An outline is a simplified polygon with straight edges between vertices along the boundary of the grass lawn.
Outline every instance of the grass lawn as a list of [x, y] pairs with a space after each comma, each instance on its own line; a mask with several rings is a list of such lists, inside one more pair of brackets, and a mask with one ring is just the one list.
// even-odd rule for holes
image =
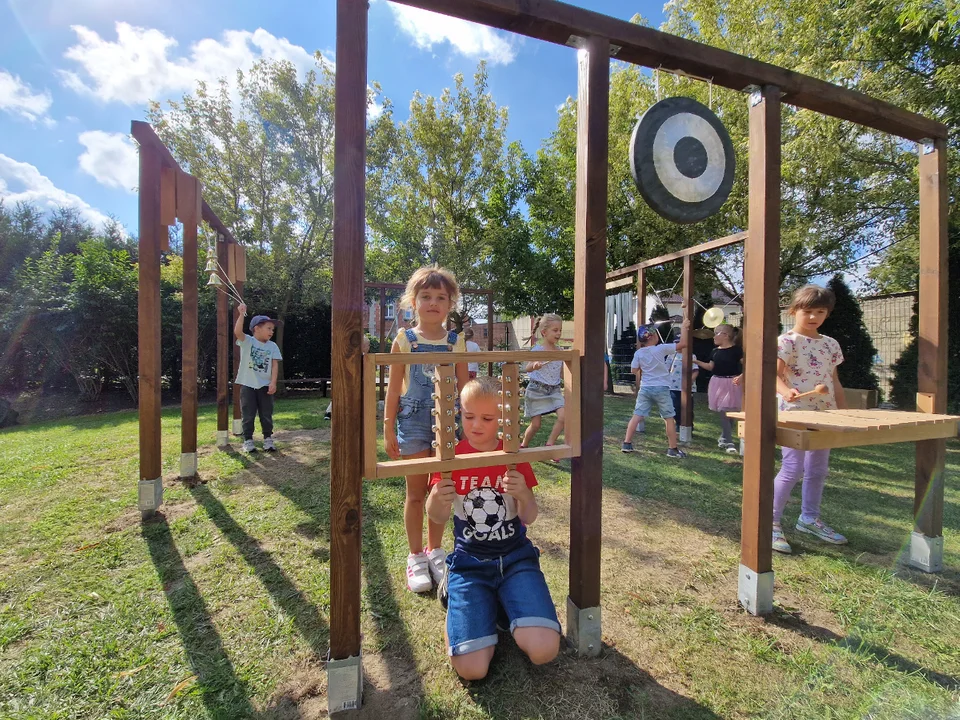
[[[741, 462], [716, 450], [717, 424], [700, 406], [690, 459], [667, 461], [661, 421], [650, 421], [632, 456], [618, 452], [631, 401], [607, 398], [605, 408], [603, 599], [604, 652], [598, 659], [580, 660], [568, 651], [548, 666], [533, 668], [503, 634], [489, 679], [461, 684], [449, 668], [441, 637], [443, 613], [432, 595], [415, 596], [404, 589], [403, 479], [365, 483], [363, 627], [366, 684], [363, 710], [351, 716], [400, 720], [407, 718], [960, 718], [960, 442], [949, 442], [945, 523], [945, 572], [928, 576], [899, 565], [911, 528], [914, 450], [909, 444], [835, 451], [823, 506], [825, 519], [851, 539], [847, 547], [826, 546], [788, 531], [795, 555], [775, 557], [777, 611], [768, 619], [751, 618], [736, 606]], [[324, 659], [328, 646], [329, 590], [329, 424], [321, 420], [323, 400], [279, 400], [276, 415], [279, 454], [253, 457], [214, 451], [215, 408], [201, 408], [200, 483], [190, 488], [176, 480], [180, 430], [177, 410], [164, 412], [164, 515], [143, 525], [136, 510], [137, 416], [130, 412], [65, 420], [0, 431], [0, 718], [313, 718], [326, 716]], [[568, 558], [569, 464], [537, 463], [541, 517], [530, 529], [563, 622]], [[785, 528], [799, 513], [799, 489], [786, 512]]]

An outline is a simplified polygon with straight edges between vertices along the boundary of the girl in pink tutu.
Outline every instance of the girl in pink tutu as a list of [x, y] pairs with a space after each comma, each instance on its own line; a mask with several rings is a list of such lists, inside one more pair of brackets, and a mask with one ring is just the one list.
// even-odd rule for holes
[[742, 403], [743, 353], [742, 347], [736, 342], [736, 331], [731, 325], [721, 324], [714, 330], [714, 342], [716, 346], [712, 352], [710, 361], [706, 362], [694, 359], [694, 363], [703, 369], [713, 373], [708, 386], [709, 409], [720, 414], [722, 433], [718, 441], [718, 446], [730, 454], [737, 454], [738, 451], [732, 440], [732, 422], [726, 413], [740, 411]]

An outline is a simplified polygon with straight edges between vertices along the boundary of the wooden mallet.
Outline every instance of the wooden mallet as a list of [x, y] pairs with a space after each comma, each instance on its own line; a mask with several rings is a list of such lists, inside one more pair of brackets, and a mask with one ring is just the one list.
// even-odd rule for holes
[[795, 402], [799, 400], [818, 395], [824, 395], [829, 393], [829, 388], [823, 384], [817, 384], [814, 389], [797, 395], [791, 402]]

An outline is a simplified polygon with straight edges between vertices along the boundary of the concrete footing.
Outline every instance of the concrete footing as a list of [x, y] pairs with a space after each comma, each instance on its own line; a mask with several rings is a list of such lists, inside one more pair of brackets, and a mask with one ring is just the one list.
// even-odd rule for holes
[[157, 511], [162, 506], [163, 492], [162, 477], [150, 480], [140, 480], [138, 484], [138, 507], [142, 515], [149, 515]]

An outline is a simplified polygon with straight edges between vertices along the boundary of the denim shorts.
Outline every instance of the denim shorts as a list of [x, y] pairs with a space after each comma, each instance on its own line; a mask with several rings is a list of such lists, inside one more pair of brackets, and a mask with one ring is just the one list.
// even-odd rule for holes
[[448, 593], [447, 630], [450, 644], [447, 652], [452, 656], [462, 655], [495, 645], [498, 639], [496, 626], [499, 600], [507, 615], [511, 634], [519, 627], [545, 627], [561, 632], [556, 610], [539, 564], [539, 552], [527, 538], [519, 548], [506, 555], [482, 560], [458, 549], [448, 555]]
[[650, 417], [653, 405], [657, 406], [661, 418], [666, 419], [675, 417], [675, 412], [671, 395], [668, 387], [664, 386], [645, 387], [641, 386], [637, 396], [634, 414], [641, 417]]
[[397, 436], [399, 448], [402, 455], [412, 455], [430, 449], [435, 436], [432, 430], [433, 418], [430, 412], [434, 405], [432, 400], [424, 401], [410, 400], [401, 396], [397, 419]]

